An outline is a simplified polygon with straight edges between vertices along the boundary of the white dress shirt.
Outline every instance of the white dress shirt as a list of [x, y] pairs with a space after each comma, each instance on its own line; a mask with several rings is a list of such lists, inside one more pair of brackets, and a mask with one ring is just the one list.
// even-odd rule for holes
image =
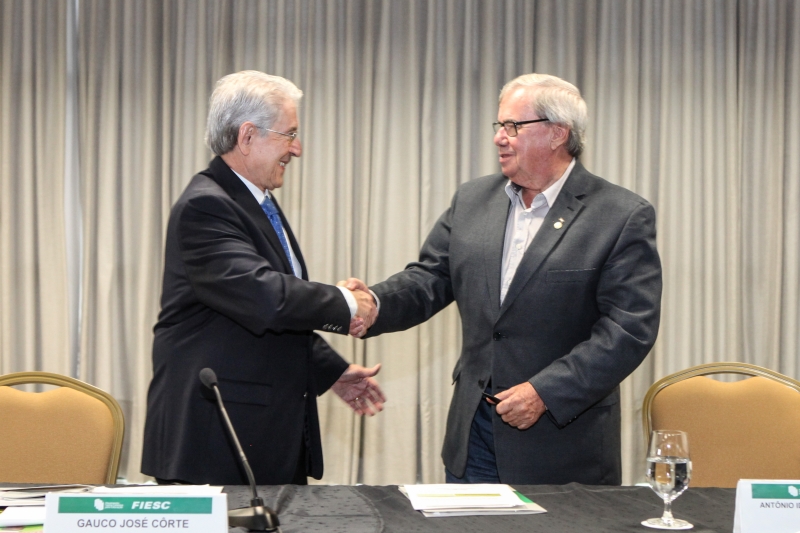
[[512, 204], [507, 220], [504, 244], [501, 279], [500, 304], [504, 300], [519, 265], [526, 251], [541, 227], [544, 219], [553, 205], [568, 176], [576, 164], [574, 157], [570, 164], [560, 178], [546, 189], [534, 197], [530, 207], [526, 209], [522, 196], [522, 188], [509, 180], [505, 188]]

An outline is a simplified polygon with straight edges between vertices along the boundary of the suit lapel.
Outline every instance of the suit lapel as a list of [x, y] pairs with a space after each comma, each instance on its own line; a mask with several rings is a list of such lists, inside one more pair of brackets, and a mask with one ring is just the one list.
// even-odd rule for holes
[[585, 171], [581, 165], [577, 163], [564, 185], [557, 198], [555, 203], [546, 216], [541, 227], [525, 253], [515, 274], [500, 310], [500, 317], [511, 306], [529, 280], [540, 268], [546, 259], [568, 231], [571, 225], [585, 205], [577, 198], [583, 195], [581, 174]]
[[485, 226], [485, 234], [480, 242], [486, 244], [482, 246], [484, 254], [484, 262], [487, 284], [487, 289], [491, 304], [495, 310], [499, 309], [502, 261], [503, 257], [504, 239], [506, 229], [508, 214], [511, 204], [510, 200], [506, 194], [504, 186], [507, 181], [503, 180], [499, 189], [490, 199], [487, 206], [488, 220]]
[[[253, 220], [281, 259], [284, 273], [293, 273], [293, 269], [285, 253], [275, 230], [253, 195], [224, 161], [218, 156], [211, 161], [209, 167], [211, 171], [210, 176]], [[300, 260], [299, 250], [286, 221], [281, 211], [281, 218], [290, 238], [296, 254]], [[305, 266], [303, 268], [305, 276]]]

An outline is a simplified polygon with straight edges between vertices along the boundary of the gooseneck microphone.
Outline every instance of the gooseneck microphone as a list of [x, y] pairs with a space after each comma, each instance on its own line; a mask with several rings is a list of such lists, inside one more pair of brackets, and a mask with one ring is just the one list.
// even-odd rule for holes
[[278, 516], [271, 509], [264, 504], [263, 499], [258, 496], [254, 475], [244, 452], [241, 446], [223, 403], [219, 389], [215, 372], [209, 368], [203, 368], [199, 374], [200, 380], [205, 387], [214, 391], [217, 399], [217, 403], [228, 431], [238, 451], [240, 459], [248, 478], [252, 494], [250, 507], [234, 509], [228, 512], [230, 527], [243, 527], [251, 531], [280, 532]]

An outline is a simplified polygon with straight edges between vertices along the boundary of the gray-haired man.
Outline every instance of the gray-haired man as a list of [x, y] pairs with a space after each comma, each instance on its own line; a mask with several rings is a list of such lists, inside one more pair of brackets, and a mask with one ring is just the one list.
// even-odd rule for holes
[[[424, 321], [455, 300], [461, 313], [463, 344], [461, 356], [453, 372], [454, 389], [442, 454], [449, 482], [496, 482], [526, 484], [621, 484], [619, 383], [645, 358], [656, 338], [660, 318], [661, 268], [655, 240], [655, 213], [652, 206], [638, 195], [590, 174], [578, 160], [583, 148], [587, 108], [576, 86], [553, 76], [532, 74], [513, 79], [501, 91], [494, 139], [502, 173], [476, 179], [460, 187], [423, 245], [418, 262], [371, 288], [381, 301], [380, 314], [368, 336], [406, 329]], [[486, 391], [501, 400], [496, 406], [481, 395]], [[361, 281], [350, 279], [347, 287], [367, 289]]]
[[164, 482], [247, 484], [214, 402], [205, 396], [197, 374], [207, 366], [216, 372], [225, 404], [259, 484], [305, 484], [307, 474], [320, 479], [323, 469], [316, 396], [331, 388], [359, 414], [373, 414], [382, 408], [383, 396], [373, 377], [379, 369], [349, 365], [312, 330], [339, 332], [358, 331], [358, 321], [375, 315], [372, 295], [309, 281], [303, 255], [287, 221], [270, 192], [283, 185], [285, 167], [303, 152], [298, 133], [297, 111], [302, 92], [286, 79], [251, 70], [225, 76], [218, 82], [210, 101], [206, 141], [216, 156], [207, 170], [195, 175], [171, 211], [167, 233], [161, 314], [155, 327], [153, 354], [154, 377], [149, 388], [142, 471]]

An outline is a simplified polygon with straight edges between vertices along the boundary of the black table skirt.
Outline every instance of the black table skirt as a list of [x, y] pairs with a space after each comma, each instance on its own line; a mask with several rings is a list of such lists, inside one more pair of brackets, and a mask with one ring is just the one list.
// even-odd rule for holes
[[[477, 517], [426, 518], [412, 508], [407, 498], [401, 494], [396, 486], [261, 486], [259, 492], [266, 504], [278, 512], [283, 533], [307, 532], [354, 533], [412, 533], [419, 532], [460, 533], [543, 532], [552, 533], [583, 532], [612, 533], [625, 532], [652, 533], [656, 531], [642, 526], [640, 521], [662, 515], [663, 503], [649, 487], [602, 487], [570, 484], [561, 486], [515, 486], [515, 488], [549, 511], [545, 514]], [[693, 533], [732, 533], [736, 489], [690, 488], [673, 503], [673, 514], [694, 524]], [[248, 506], [250, 496], [248, 487], [226, 487], [225, 492], [229, 494], [229, 508]]]

